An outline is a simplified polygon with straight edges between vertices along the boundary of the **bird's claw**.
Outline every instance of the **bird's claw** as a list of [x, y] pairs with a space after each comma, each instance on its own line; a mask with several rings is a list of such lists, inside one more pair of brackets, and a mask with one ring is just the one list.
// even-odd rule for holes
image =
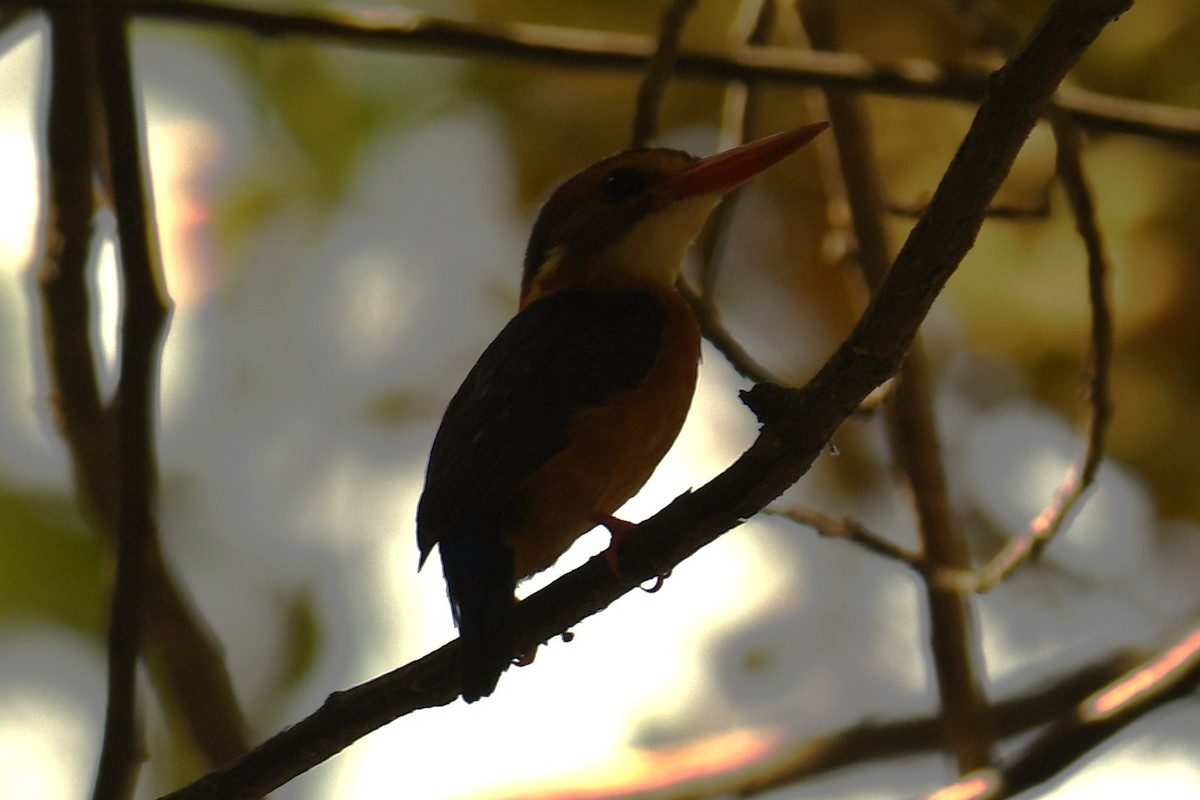
[[671, 576], [672, 571], [668, 569], [665, 573], [655, 576], [653, 584], [649, 588], [641, 587], [643, 591], [649, 594], [654, 594], [661, 590], [666, 579]]
[[610, 546], [605, 550], [605, 560], [612, 573], [619, 578], [625, 577], [618, 564], [618, 553], [621, 541], [636, 527], [635, 523], [620, 519], [605, 513], [597, 512], [592, 515], [593, 521], [607, 529], [611, 536]]
[[[622, 579], [626, 577], [625, 573], [621, 570], [618, 562], [620, 545], [623, 539], [636, 528], [636, 524], [620, 519], [608, 514], [597, 513], [592, 516], [595, 522], [609, 530], [611, 537], [611, 542], [605, 553], [605, 560], [611, 571], [617, 578]], [[662, 587], [666, 578], [670, 576], [671, 572], [669, 569], [666, 573], [655, 576], [653, 584], [648, 588], [643, 587], [643, 591], [653, 594], [659, 591]]]

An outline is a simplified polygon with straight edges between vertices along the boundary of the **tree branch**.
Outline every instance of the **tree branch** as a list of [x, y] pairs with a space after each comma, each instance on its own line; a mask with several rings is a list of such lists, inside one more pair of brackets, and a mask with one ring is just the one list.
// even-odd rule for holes
[[[396, 12], [388, 22], [332, 12], [272, 11], [206, 3], [195, 0], [137, 0], [132, 7], [139, 17], [235, 27], [263, 37], [310, 37], [367, 47], [400, 47], [431, 52], [470, 53], [580, 69], [642, 71], [656, 49], [649, 37], [519, 24], [499, 26], [445, 20], [408, 12]], [[899, 96], [916, 96], [975, 102], [987, 95], [990, 70], [978, 65], [943, 65], [914, 58], [883, 65], [850, 53], [803, 52], [781, 48], [744, 47], [725, 54], [681, 53], [674, 68], [677, 76], [723, 81], [734, 80], [796, 86], [820, 86]], [[1060, 87], [1049, 106], [1067, 112], [1085, 131], [1136, 135], [1191, 147], [1200, 147], [1200, 111], [1110, 96], [1071, 87]], [[32, 6], [50, 6], [63, 0], [24, 0]]]
[[[51, 65], [46, 122], [47, 197], [38, 274], [50, 394], [48, 402], [71, 459], [78, 500], [101, 535], [115, 545], [118, 522], [116, 479], [121, 470], [114, 453], [115, 405], [104, 405], [97, 382], [90, 324], [93, 316], [87, 286], [87, 271], [94, 255], [92, 229], [98, 170], [109, 180], [106, 122], [98, 81], [99, 67], [91, 4], [59, 4], [50, 11]], [[221, 651], [183, 597], [156, 548], [151, 551], [150, 579], [154, 595], [145, 637], [145, 656], [159, 692], [171, 696], [198, 750], [212, 766], [249, 750], [243, 721]]]
[[[1058, 0], [1025, 48], [990, 81], [990, 91], [921, 221], [917, 223], [887, 278], [852, 334], [805, 388], [792, 391], [765, 386], [745, 394], [765, 424], [756, 442], [730, 468], [696, 491], [684, 494], [623, 539], [618, 558], [622, 579], [615, 575], [601, 554], [519, 603], [517, 610], [517, 647], [522, 651], [571, 629], [641, 583], [668, 570], [766, 506], [808, 470], [835, 431], [873, 388], [897, 371], [907, 347], [937, 294], [974, 241], [989, 203], [1041, 111], [1068, 70], [1109, 21], [1130, 6], [1132, 0]], [[426, 656], [358, 687], [334, 694], [312, 715], [271, 738], [248, 755], [173, 794], [174, 800], [253, 798], [262, 795], [340, 751], [365, 733], [413, 710], [450, 703], [458, 695], [457, 641]]]
[[1059, 774], [1102, 743], [1151, 711], [1167, 703], [1195, 692], [1200, 684], [1200, 627], [1195, 627], [1152, 659], [1132, 670], [1114, 683], [1095, 692], [1076, 707], [1072, 713], [1059, 719], [1018, 753], [992, 768], [981, 770], [927, 796], [924, 800], [1003, 800], [1042, 784]]
[[[757, 772], [752, 765], [743, 769], [753, 777], [738, 779], [736, 787], [722, 787], [718, 795], [734, 794], [739, 797], [750, 797], [789, 786], [834, 770], [876, 761], [895, 759], [929, 752], [940, 746], [942, 734], [940, 718], [926, 717], [882, 722], [864, 722], [850, 729], [796, 744], [792, 758], [773, 753], [768, 757], [769, 767], [765, 772]], [[1123, 651], [1056, 680], [1014, 697], [997, 701], [992, 708], [998, 735], [1006, 738], [1028, 733], [1069, 713], [1073, 707], [1117, 677], [1142, 655]]]
[[154, 554], [159, 549], [153, 509], [157, 484], [153, 434], [159, 357], [168, 306], [161, 289], [161, 281], [152, 252], [157, 249], [149, 227], [140, 141], [140, 124], [127, 39], [125, 8], [119, 3], [94, 15], [101, 91], [106, 111], [111, 170], [119, 236], [120, 265], [124, 297], [121, 326], [120, 369], [114, 407], [116, 504], [117, 570], [110, 617], [108, 660], [108, 701], [104, 737], [93, 797], [100, 800], [132, 797], [140, 760], [136, 706], [136, 670], [142, 632], [152, 599]]
[[88, 80], [96, 71], [89, 5], [54, 8], [50, 18], [50, 82], [45, 124], [47, 196], [42, 232], [42, 252], [37, 278], [41, 297], [50, 389], [49, 402], [54, 420], [71, 453], [81, 500], [91, 505], [101, 518], [106, 518], [112, 472], [102, 466], [109, 464], [103, 405], [93, 363], [93, 353], [88, 320], [92, 318], [86, 278], [91, 252], [91, 224], [94, 212], [93, 163], [98, 148], [91, 133], [103, 120], [94, 98], [97, 87]]
[[785, 509], [766, 508], [762, 513], [787, 519], [798, 524], [813, 528], [820, 535], [827, 538], [850, 541], [879, 556], [905, 565], [920, 573], [928, 573], [929, 566], [923, 555], [903, 548], [853, 519], [846, 517], [836, 518], [813, 509], [792, 506]]
[[[1103, 739], [1091, 739], [1098, 731], [1071, 724], [1099, 703], [1117, 714], [1133, 714], [1137, 716], [1107, 721], [1110, 736], [1150, 710], [1138, 704], [1162, 705], [1195, 690], [1200, 658], [1200, 629], [1196, 629], [1154, 654], [1124, 649], [1017, 695], [996, 701], [992, 708], [997, 734], [1004, 739], [1025, 735], [1049, 725], [1036, 740], [1044, 744], [1036, 757], [1031, 746], [993, 768], [984, 768], [932, 794], [924, 796], [924, 800], [1000, 800], [1045, 782], [1069, 766], [1073, 759], [1058, 764], [1055, 759], [1082, 756]], [[779, 790], [840, 769], [929, 753], [941, 744], [941, 719], [926, 716], [879, 721], [866, 719], [849, 728], [784, 745], [768, 753], [760, 764], [741, 764], [723, 777], [707, 777], [700, 789], [682, 785], [674, 796], [697, 799], [713, 797], [752, 797]], [[600, 800], [631, 796], [619, 791], [595, 799]], [[1033, 765], [1041, 762], [1041, 773], [1034, 778]], [[1077, 744], [1066, 731], [1070, 730], [1083, 739]], [[1058, 728], [1060, 735], [1045, 735]], [[1009, 777], [1005, 786], [1001, 772]]]

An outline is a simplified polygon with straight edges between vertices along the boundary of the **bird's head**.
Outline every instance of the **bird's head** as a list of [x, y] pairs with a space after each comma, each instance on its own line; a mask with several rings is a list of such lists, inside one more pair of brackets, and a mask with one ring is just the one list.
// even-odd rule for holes
[[686, 250], [721, 197], [801, 147], [828, 126], [818, 123], [766, 137], [707, 158], [697, 158], [682, 151], [667, 149], [644, 149], [621, 152], [597, 163], [564, 182], [546, 201], [534, 226], [525, 257], [521, 291], [521, 307], [564, 288], [619, 286], [635, 279], [674, 285]]

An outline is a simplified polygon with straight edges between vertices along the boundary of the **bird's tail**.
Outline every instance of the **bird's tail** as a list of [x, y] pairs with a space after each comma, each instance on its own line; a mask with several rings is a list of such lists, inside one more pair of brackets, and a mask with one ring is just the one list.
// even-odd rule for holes
[[510, 664], [514, 655], [515, 569], [512, 552], [501, 541], [476, 539], [470, 536], [446, 537], [439, 544], [450, 600], [462, 642], [462, 696], [466, 702], [473, 702], [492, 693], [501, 675]]

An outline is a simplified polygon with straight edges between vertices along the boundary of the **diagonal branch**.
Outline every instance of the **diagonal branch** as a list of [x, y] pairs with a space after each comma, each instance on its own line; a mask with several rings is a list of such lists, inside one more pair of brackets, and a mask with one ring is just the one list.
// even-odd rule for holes
[[1071, 713], [1059, 719], [1038, 735], [1019, 752], [991, 768], [982, 770], [927, 796], [924, 800], [1003, 800], [1047, 782], [1104, 742], [1150, 712], [1167, 703], [1194, 693], [1200, 685], [1200, 626], [1189, 631], [1157, 655], [1086, 698]]
[[791, 506], [785, 509], [766, 508], [762, 513], [785, 518], [800, 525], [810, 527], [823, 537], [850, 541], [879, 556], [907, 566], [920, 574], [928, 574], [929, 566], [923, 555], [903, 548], [850, 517], [837, 518], [810, 508]]
[[[1040, 747], [1029, 747], [990, 768], [982, 769], [924, 798], [928, 800], [1000, 800], [1048, 781], [1104, 739], [1121, 730], [1152, 709], [1194, 691], [1200, 676], [1200, 629], [1194, 629], [1153, 654], [1135, 650], [1122, 650], [1012, 697], [1000, 699], [992, 706], [997, 734], [1005, 740], [1036, 732]], [[702, 787], [679, 786], [674, 796], [691, 798], [758, 797], [840, 769], [929, 753], [940, 745], [940, 721], [935, 717], [908, 717], [888, 720], [863, 720], [850, 727], [781, 746], [767, 753], [759, 763], [740, 765], [726, 775], [706, 777]], [[631, 796], [624, 791], [595, 798], [600, 800]], [[1101, 720], [1094, 712], [1099, 705], [1111, 713]]]
[[[914, 228], [887, 278], [856, 328], [807, 386], [796, 391], [763, 385], [745, 395], [765, 425], [756, 441], [731, 467], [704, 486], [678, 498], [624, 539], [619, 555], [620, 579], [600, 554], [520, 603], [517, 612], [517, 647], [524, 651], [573, 627], [645, 581], [668, 570], [766, 506], [808, 470], [836, 430], [871, 390], [897, 371], [908, 346], [938, 293], [973, 243], [989, 203], [1033, 125], [1063, 77], [1099, 32], [1133, 0], [1058, 0], [1025, 47], [990, 82], [991, 89], [921, 221]], [[257, 798], [335, 754], [366, 733], [416, 709], [448, 704], [458, 695], [458, 642], [452, 642], [427, 656], [360, 686], [332, 695], [320, 709], [231, 764], [170, 795], [175, 800]]]
[[[718, 783], [717, 790], [688, 796], [705, 797], [752, 797], [778, 790], [835, 770], [854, 766], [861, 768], [867, 763], [929, 753], [940, 745], [940, 721], [933, 716], [882, 721], [864, 720], [850, 728], [791, 745], [792, 754], [775, 752], [769, 754], [761, 765], [747, 765], [727, 784]], [[1073, 707], [1114, 679], [1145, 655], [1123, 651], [1019, 695], [997, 701], [993, 707], [998, 734], [1005, 738], [1027, 734], [1069, 713]]]

